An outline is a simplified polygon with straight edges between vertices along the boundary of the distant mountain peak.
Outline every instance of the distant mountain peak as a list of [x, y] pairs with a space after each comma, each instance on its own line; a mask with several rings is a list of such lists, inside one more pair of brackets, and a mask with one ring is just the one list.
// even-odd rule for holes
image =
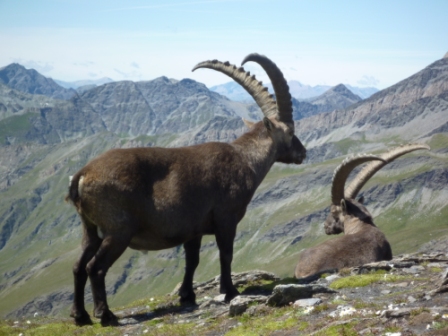
[[17, 63], [13, 63], [0, 69], [0, 83], [18, 91], [31, 94], [38, 94], [57, 99], [70, 99], [75, 94], [74, 90], [66, 89], [59, 85], [53, 80], [42, 75], [34, 69], [27, 69], [23, 66]]
[[[319, 85], [313, 86], [307, 85], [295, 80], [290, 80], [288, 84], [291, 96], [299, 100], [316, 98], [332, 88], [332, 87], [325, 85]], [[234, 101], [244, 101], [253, 102], [252, 98], [247, 93], [237, 82], [229, 82], [227, 83], [211, 87], [210, 90], [225, 96]], [[353, 87], [349, 85], [342, 85], [348, 90], [364, 99], [379, 91], [378, 89], [371, 87]], [[272, 93], [272, 87], [270, 83], [265, 84]]]
[[355, 94], [343, 84], [338, 84], [330, 89], [325, 93], [322, 95], [327, 95], [332, 93], [336, 93], [345, 97], [353, 101], [358, 101], [362, 100], [362, 98]]
[[344, 93], [348, 91], [351, 92], [344, 84], [339, 84], [335, 86], [330, 89], [331, 91], [340, 93]]
[[445, 59], [448, 58], [448, 51], [444, 56], [443, 58]]

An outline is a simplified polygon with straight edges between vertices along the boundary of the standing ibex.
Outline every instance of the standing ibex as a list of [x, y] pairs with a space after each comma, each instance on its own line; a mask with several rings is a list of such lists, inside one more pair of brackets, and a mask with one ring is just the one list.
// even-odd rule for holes
[[88, 276], [91, 283], [94, 306], [94, 315], [101, 318], [101, 325], [117, 325], [117, 318], [109, 309], [106, 298], [105, 281], [106, 272], [127, 247], [139, 250], [157, 250], [170, 248], [184, 244], [186, 259], [186, 270], [179, 293], [181, 302], [195, 303], [195, 294], [192, 287], [194, 273], [198, 264], [202, 235], [215, 235], [220, 255], [221, 273], [220, 290], [228, 301], [239, 294], [231, 279], [231, 264], [233, 256], [233, 244], [237, 225], [242, 218], [255, 191], [275, 162], [300, 164], [305, 159], [306, 150], [294, 133], [291, 98], [288, 86], [279, 68], [265, 56], [250, 54], [242, 62], [253, 61], [261, 65], [271, 80], [277, 101], [273, 97], [262, 84], [242, 68], [215, 60], [200, 63], [192, 69], [207, 68], [219, 71], [229, 76], [244, 87], [257, 103], [264, 115], [263, 121], [254, 124], [251, 130], [229, 144], [213, 142], [182, 148], [147, 148], [113, 149], [92, 160], [72, 177], [68, 198], [75, 206], [81, 218], [83, 229], [82, 254], [74, 266], [74, 302], [71, 315], [79, 325], [90, 324], [91, 320], [84, 307], [84, 290]]
[[[379, 156], [367, 155], [361, 155], [344, 160], [342, 164], [335, 169], [331, 191], [332, 202], [329, 213], [324, 225], [326, 234], [338, 234], [344, 231], [345, 235], [325, 241], [311, 248], [304, 250], [299, 256], [299, 261], [295, 269], [295, 278], [301, 278], [308, 277], [322, 272], [361, 265], [372, 262], [392, 259], [392, 251], [390, 245], [385, 236], [374, 224], [371, 214], [363, 205], [363, 196], [356, 202], [355, 197], [369, 179], [386, 164], [407, 153], [420, 149], [429, 149], [427, 145], [409, 144], [391, 150]], [[344, 190], [345, 183], [351, 171], [358, 165], [373, 160], [359, 172], [348, 187]]]

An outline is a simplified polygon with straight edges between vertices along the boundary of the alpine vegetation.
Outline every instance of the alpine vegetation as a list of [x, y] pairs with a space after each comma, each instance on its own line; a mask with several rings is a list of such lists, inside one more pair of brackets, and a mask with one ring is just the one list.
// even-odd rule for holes
[[[332, 183], [330, 212], [324, 224], [325, 233], [329, 235], [343, 232], [344, 235], [323, 242], [300, 253], [298, 262], [295, 269], [295, 278], [302, 278], [309, 277], [327, 271], [332, 271], [347, 267], [353, 267], [372, 262], [392, 259], [392, 252], [391, 247], [385, 236], [373, 222], [372, 216], [363, 203], [363, 197], [354, 200], [361, 189], [373, 175], [388, 163], [405, 154], [420, 149], [430, 149], [428, 145], [414, 144], [409, 144], [392, 149], [380, 156], [368, 155], [360, 155], [348, 158], [341, 163], [335, 170]], [[355, 167], [368, 161], [372, 161], [360, 171], [346, 189], [344, 189], [347, 178]]]
[[106, 298], [105, 277], [108, 270], [127, 247], [138, 250], [158, 250], [170, 248], [183, 244], [186, 257], [186, 270], [179, 293], [181, 303], [194, 303], [196, 298], [193, 289], [193, 275], [198, 264], [202, 235], [215, 235], [219, 250], [221, 270], [220, 290], [227, 302], [239, 294], [231, 279], [231, 266], [233, 255], [233, 245], [237, 225], [244, 216], [247, 206], [261, 182], [275, 162], [301, 164], [306, 156], [306, 150], [294, 133], [291, 97], [287, 83], [280, 69], [267, 57], [251, 53], [244, 59], [243, 64], [251, 60], [261, 65], [271, 80], [275, 93], [276, 101], [261, 83], [242, 68], [215, 60], [200, 63], [192, 69], [209, 68], [222, 72], [241, 84], [254, 99], [264, 114], [263, 120], [253, 124], [250, 130], [231, 143], [211, 142], [182, 148], [135, 148], [110, 150], [91, 161], [74, 175], [70, 183], [67, 200], [73, 203], [82, 221], [83, 233], [81, 255], [73, 267], [74, 279], [74, 299], [71, 315], [79, 326], [92, 323], [84, 304], [84, 290], [88, 278], [90, 279], [94, 305], [94, 316], [99, 317], [103, 326], [119, 324], [116, 317], [110, 310]]

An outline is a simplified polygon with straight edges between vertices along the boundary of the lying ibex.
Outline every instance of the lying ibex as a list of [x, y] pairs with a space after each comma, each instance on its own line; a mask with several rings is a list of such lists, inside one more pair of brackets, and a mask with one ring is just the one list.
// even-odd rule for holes
[[[311, 248], [304, 250], [299, 256], [299, 261], [295, 269], [295, 278], [303, 278], [327, 271], [339, 269], [346, 267], [353, 267], [372, 262], [392, 259], [392, 251], [390, 245], [385, 236], [374, 224], [371, 214], [363, 205], [363, 196], [356, 202], [355, 197], [369, 179], [386, 164], [407, 153], [420, 149], [429, 149], [427, 145], [413, 144], [395, 148], [379, 156], [367, 155], [361, 155], [344, 160], [342, 164], [335, 169], [331, 191], [332, 202], [329, 214], [324, 225], [326, 234], [338, 234], [344, 231], [345, 235], [325, 241]], [[373, 160], [359, 172], [348, 187], [344, 190], [346, 180], [350, 173], [357, 165]]]
[[300, 164], [305, 159], [306, 150], [294, 133], [291, 98], [288, 86], [279, 68], [265, 56], [250, 53], [243, 62], [253, 61], [261, 65], [271, 80], [277, 101], [273, 97], [262, 84], [242, 68], [215, 60], [200, 63], [192, 69], [209, 68], [222, 72], [243, 86], [254, 99], [264, 114], [263, 121], [253, 124], [251, 130], [229, 144], [213, 142], [182, 148], [147, 148], [113, 149], [92, 160], [72, 177], [67, 199], [75, 205], [83, 226], [82, 254], [74, 266], [74, 302], [71, 315], [79, 325], [90, 324], [91, 320], [84, 307], [84, 290], [88, 276], [91, 283], [94, 306], [94, 315], [101, 318], [101, 325], [117, 325], [117, 318], [109, 309], [106, 298], [105, 281], [106, 272], [127, 247], [139, 250], [157, 250], [170, 248], [184, 244], [186, 259], [186, 270], [179, 293], [181, 302], [194, 303], [195, 299], [192, 283], [195, 270], [198, 264], [202, 235], [215, 235], [220, 255], [221, 273], [220, 290], [228, 301], [239, 294], [231, 279], [231, 264], [233, 256], [233, 244], [237, 225], [242, 218], [255, 191], [275, 162]]

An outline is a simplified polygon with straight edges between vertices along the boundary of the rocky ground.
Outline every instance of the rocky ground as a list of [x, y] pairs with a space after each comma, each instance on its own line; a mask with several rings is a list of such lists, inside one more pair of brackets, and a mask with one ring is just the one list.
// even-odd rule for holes
[[219, 277], [196, 285], [198, 306], [179, 306], [175, 288], [170, 295], [143, 299], [127, 307], [114, 310], [120, 318], [120, 326], [115, 328], [102, 328], [98, 322], [91, 326], [81, 328], [74, 326], [71, 320], [32, 316], [25, 320], [5, 321], [0, 324], [0, 334], [30, 335], [63, 334], [95, 335], [99, 334], [116, 335], [304, 335], [448, 335], [448, 239], [430, 242], [418, 253], [397, 256], [391, 261], [370, 264], [355, 268], [342, 270], [337, 274], [323, 274], [314, 279], [298, 280], [292, 278], [280, 279], [274, 274], [262, 271], [252, 271], [235, 274], [233, 279], [242, 294], [228, 304], [223, 302], [223, 296], [218, 293]]

